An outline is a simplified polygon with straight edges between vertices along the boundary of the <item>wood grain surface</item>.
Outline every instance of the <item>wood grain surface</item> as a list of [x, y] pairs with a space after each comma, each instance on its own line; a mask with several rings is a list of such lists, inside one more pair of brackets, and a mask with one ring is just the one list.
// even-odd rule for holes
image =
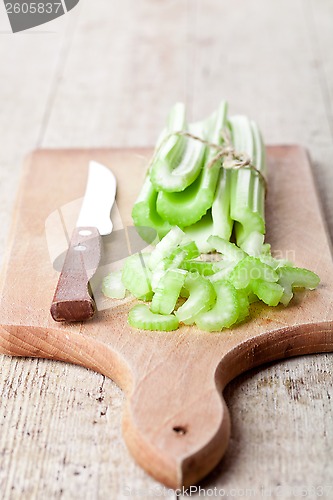
[[[302, 143], [311, 151], [315, 177], [331, 238], [333, 234], [332, 182], [333, 124], [332, 0], [292, 0], [216, 1], [168, 0], [163, 3], [101, 0], [97, 3], [81, 0], [70, 14], [39, 29], [12, 36], [4, 9], [0, 9], [0, 97], [1, 101], [0, 196], [0, 257], [7, 238], [23, 155], [40, 145], [47, 147], [145, 146], [153, 144], [171, 105], [178, 100], [185, 101], [194, 120], [214, 109], [221, 98], [228, 98], [232, 112], [245, 112], [258, 121], [268, 143]], [[2, 498], [123, 498], [131, 495], [140, 498], [161, 498], [160, 486], [135, 465], [122, 441], [120, 423], [123, 394], [111, 380], [82, 368], [50, 361], [2, 357], [0, 365], [0, 490]], [[332, 498], [332, 382], [332, 355], [311, 355], [283, 361], [242, 375], [228, 385], [224, 393], [233, 421], [230, 446], [221, 464], [201, 486], [223, 488], [231, 496], [243, 498], [246, 490], [254, 497], [266, 496], [289, 499], [295, 498], [294, 488], [303, 488], [311, 499], [322, 493], [322, 498]]]
[[[131, 209], [141, 187], [152, 150], [141, 149], [107, 150], [39, 150], [30, 155], [26, 163], [0, 287], [0, 352], [14, 356], [27, 356], [47, 358], [78, 364], [112, 378], [126, 393], [123, 421], [124, 439], [137, 462], [158, 481], [173, 489], [190, 487], [202, 479], [217, 465], [227, 448], [230, 432], [230, 417], [221, 392], [234, 377], [247, 370], [266, 362], [292, 356], [333, 350], [333, 266], [330, 244], [317, 199], [309, 162], [305, 150], [297, 146], [277, 146], [268, 148], [269, 196], [267, 203], [267, 239], [276, 255], [293, 260], [296, 265], [317, 271], [322, 281], [317, 291], [297, 293], [290, 307], [270, 308], [256, 303], [251, 307], [250, 321], [218, 334], [210, 334], [184, 325], [174, 333], [140, 331], [130, 327], [127, 322], [127, 314], [133, 303], [131, 297], [124, 301], [99, 298], [102, 279], [132, 251], [125, 242], [131, 243]], [[64, 241], [70, 240], [87, 179], [88, 161], [92, 158], [110, 167], [117, 179], [118, 189], [115, 211], [127, 238], [120, 238], [116, 230], [104, 246], [104, 260], [90, 282], [99, 312], [91, 321], [74, 324], [54, 322], [50, 315], [50, 306], [58, 278], [57, 268], [60, 255], [66, 253], [59, 246], [62, 232]], [[309, 204], [305, 207], [302, 202], [304, 197]], [[114, 216], [114, 226], [120, 225]]]

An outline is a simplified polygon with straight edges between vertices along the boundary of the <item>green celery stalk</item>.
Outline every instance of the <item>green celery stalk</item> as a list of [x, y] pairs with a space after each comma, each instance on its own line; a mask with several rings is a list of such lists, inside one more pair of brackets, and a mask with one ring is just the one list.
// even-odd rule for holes
[[213, 250], [207, 241], [209, 237], [213, 232], [213, 222], [211, 212], [209, 209], [206, 214], [196, 223], [190, 226], [183, 228], [185, 234], [195, 242], [198, 248], [201, 253], [207, 253]]
[[[167, 125], [160, 135], [157, 141], [155, 152], [159, 151], [158, 155], [165, 159], [168, 162], [172, 164], [180, 157], [181, 157], [185, 149], [186, 143], [185, 136], [169, 135], [174, 132], [187, 130], [186, 112], [184, 103], [179, 102], [174, 105], [169, 114], [167, 120]], [[152, 171], [153, 164], [151, 168]]]
[[[173, 225], [177, 225], [181, 227], [191, 226], [200, 220], [212, 205], [214, 199], [221, 166], [221, 162], [217, 161], [210, 169], [204, 167], [195, 181], [181, 193], [160, 191], [157, 198], [157, 211], [162, 218]], [[207, 139], [211, 141], [215, 139], [218, 144], [222, 143], [222, 139], [219, 134], [226, 124], [227, 106], [225, 102], [223, 102], [213, 120], [209, 120]], [[216, 153], [216, 150], [211, 149], [206, 157], [205, 166], [209, 162]]]
[[231, 237], [233, 225], [233, 221], [230, 216], [231, 188], [231, 172], [223, 167], [220, 171], [217, 188], [212, 206], [212, 216], [213, 226], [211, 234], [219, 236], [227, 240]]
[[[206, 146], [202, 143], [189, 138], [185, 138], [186, 142], [185, 150], [181, 154], [175, 155], [168, 161], [163, 154], [163, 146], [156, 157], [152, 165], [150, 174], [152, 183], [158, 191], [171, 192], [181, 192], [194, 182], [202, 169], [205, 156]], [[201, 123], [195, 123], [188, 126], [188, 131], [196, 136], [203, 137], [204, 133], [204, 125]], [[175, 136], [183, 138], [183, 136]]]
[[[241, 248], [249, 254], [255, 256], [260, 255], [264, 241], [265, 227], [264, 208], [265, 192], [265, 188], [262, 181], [257, 174], [249, 169], [243, 168], [232, 172], [231, 201], [231, 218], [235, 221], [235, 228], [237, 243]], [[251, 159], [255, 167], [265, 176], [266, 170], [265, 152], [261, 136], [257, 125], [244, 116], [233, 116], [229, 121], [235, 150], [240, 153], [246, 153]]]
[[149, 243], [156, 242], [156, 240], [161, 239], [171, 230], [171, 225], [159, 216], [156, 209], [157, 192], [153, 186], [148, 175], [147, 175], [139, 195], [132, 209], [132, 217], [134, 224], [137, 228], [140, 235], [143, 239]]

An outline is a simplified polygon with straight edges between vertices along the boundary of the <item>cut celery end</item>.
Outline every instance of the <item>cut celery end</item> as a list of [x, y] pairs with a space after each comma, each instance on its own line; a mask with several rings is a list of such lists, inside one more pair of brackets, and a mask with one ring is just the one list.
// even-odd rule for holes
[[215, 304], [211, 309], [196, 316], [195, 321], [198, 327], [203, 330], [212, 332], [213, 331], [220, 331], [224, 328], [228, 328], [234, 324], [237, 320], [239, 318], [240, 312], [239, 302], [236, 289], [232, 285], [231, 283], [225, 282], [216, 282], [214, 286], [217, 298]]
[[136, 304], [130, 311], [128, 317], [128, 321], [130, 325], [136, 328], [145, 330], [158, 331], [172, 331], [177, 329], [179, 325], [178, 319], [172, 314], [168, 315], [155, 314], [149, 309], [147, 305], [143, 304]]
[[234, 225], [237, 244], [242, 249], [248, 254], [255, 257], [259, 256], [262, 252], [264, 242], [265, 232], [265, 225], [264, 220], [261, 216], [256, 213], [245, 213], [242, 217], [242, 222], [236, 219]]
[[126, 294], [126, 289], [122, 281], [122, 271], [112, 272], [103, 279], [102, 288], [102, 293], [106, 296], [110, 298], [119, 299], [123, 299]]
[[183, 270], [177, 269], [168, 270], [160, 280], [152, 300], [151, 309], [152, 312], [160, 314], [170, 314], [174, 309], [182, 288], [184, 284], [187, 272]]
[[177, 225], [181, 227], [189, 226], [198, 222], [211, 207], [214, 199], [215, 191], [220, 168], [217, 164], [209, 169], [203, 168], [199, 176], [190, 186], [180, 193], [168, 193], [161, 191], [158, 193], [156, 206], [158, 214], [172, 225]]
[[230, 237], [232, 232], [233, 222], [230, 217], [230, 188], [231, 184], [230, 179], [230, 173], [224, 169], [220, 169], [217, 186], [211, 208], [195, 223], [189, 226], [184, 228], [185, 233], [189, 235], [196, 243], [199, 249], [203, 254], [212, 251], [212, 247], [207, 242], [207, 240], [210, 235], [218, 235], [228, 240]]
[[[202, 169], [205, 155], [206, 146], [202, 143], [191, 138], [185, 138], [186, 142], [186, 146], [182, 155], [174, 156], [168, 161], [160, 152], [157, 156], [151, 168], [151, 180], [156, 189], [168, 192], [181, 192], [194, 182]], [[204, 134], [204, 124], [200, 123], [196, 123], [188, 127], [189, 132], [202, 138]]]
[[194, 321], [195, 316], [199, 313], [208, 310], [214, 303], [216, 299], [214, 288], [210, 282], [203, 277], [199, 275], [188, 274], [185, 280], [184, 287], [189, 293], [189, 297], [187, 300], [175, 313], [179, 321], [188, 322]]
[[268, 282], [258, 279], [260, 280], [252, 280], [251, 285], [252, 290], [255, 295], [266, 304], [270, 306], [277, 306], [282, 298], [284, 290], [282, 286], [277, 283], [272, 282]]
[[147, 263], [151, 255], [147, 253], [140, 253], [132, 255], [125, 260], [124, 266], [122, 272], [122, 280], [123, 284], [134, 296], [143, 300], [148, 300], [152, 296], [151, 279], [151, 273], [147, 265]]
[[186, 140], [183, 136], [178, 135], [169, 135], [173, 132], [187, 130], [186, 111], [184, 103], [179, 102], [174, 105], [169, 114], [167, 120], [167, 126], [162, 132], [157, 142], [156, 149], [160, 155], [168, 161], [173, 162], [177, 158], [183, 154], [185, 148]]
[[[223, 141], [222, 135], [221, 133], [224, 128], [227, 124], [227, 118], [228, 106], [226, 101], [222, 101], [219, 106], [216, 112], [212, 114], [209, 120], [210, 124], [209, 129], [209, 139], [212, 143], [221, 145]], [[208, 161], [214, 157], [217, 152], [213, 150], [209, 150]]]
[[246, 257], [246, 253], [241, 249], [234, 244], [218, 236], [210, 236], [208, 239], [208, 243], [218, 252], [222, 254], [226, 259], [231, 261], [238, 262]]
[[[172, 192], [174, 193], [159, 192], [157, 199], [157, 210], [160, 216], [171, 224], [182, 227], [191, 226], [200, 220], [212, 206], [214, 199], [220, 172], [221, 160], [208, 169], [204, 166], [200, 174], [193, 183], [180, 193]], [[227, 107], [224, 101], [218, 111], [206, 126], [207, 130], [204, 137], [221, 145], [221, 131], [226, 124], [226, 115]], [[212, 150], [208, 153], [205, 163], [205, 166], [216, 153], [216, 150]]]
[[160, 263], [164, 259], [170, 255], [179, 245], [184, 237], [184, 232], [177, 226], [172, 228], [162, 240], [158, 242], [155, 248], [152, 252], [149, 262], [149, 266], [152, 270], [156, 268]]
[[[157, 193], [152, 184], [148, 175], [145, 180], [139, 196], [132, 209], [132, 216], [134, 224], [138, 229], [140, 236], [149, 243], [156, 241], [156, 236], [160, 239], [164, 237], [171, 228], [170, 224], [168, 223], [159, 216], [156, 210]], [[156, 231], [156, 235], [152, 231]]]
[[278, 282], [278, 274], [269, 266], [261, 262], [259, 258], [252, 257], [248, 256], [239, 262], [233, 270], [229, 278], [235, 287], [235, 288], [239, 289], [248, 287], [252, 280], [256, 280], [260, 279], [269, 282]]

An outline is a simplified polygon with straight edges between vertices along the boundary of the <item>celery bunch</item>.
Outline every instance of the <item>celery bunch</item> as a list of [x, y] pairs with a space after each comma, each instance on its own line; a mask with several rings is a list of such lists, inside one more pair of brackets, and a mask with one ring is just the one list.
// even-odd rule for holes
[[[234, 228], [237, 244], [251, 255], [256, 255], [264, 239], [265, 229], [264, 209], [265, 187], [261, 179], [253, 170], [244, 168], [238, 170], [230, 169], [230, 158], [223, 157], [214, 162], [214, 158], [218, 151], [213, 145], [221, 147], [229, 146], [225, 138], [230, 137], [234, 150], [249, 157], [252, 163], [264, 176], [266, 172], [265, 150], [257, 124], [244, 116], [227, 117], [227, 104], [223, 101], [215, 112], [209, 117], [201, 122], [187, 124], [184, 105], [179, 103], [172, 108], [165, 128], [161, 133], [144, 185], [133, 208], [132, 215], [134, 223], [139, 229], [141, 235], [145, 238], [144, 228], [152, 228], [160, 240], [174, 225], [182, 228], [197, 245], [201, 252], [208, 252], [212, 249], [207, 242], [209, 235], [217, 235], [229, 241]], [[204, 143], [187, 136], [187, 132], [208, 142]], [[151, 240], [151, 231], [146, 232]]]
[[[295, 267], [292, 263], [272, 258], [270, 246], [264, 242], [265, 228], [264, 204], [265, 200], [266, 176], [265, 148], [257, 124], [244, 116], [228, 116], [226, 103], [222, 102], [217, 110], [204, 121], [188, 124], [184, 105], [179, 103], [171, 110], [166, 127], [161, 133], [141, 191], [132, 211], [133, 221], [143, 239], [152, 243], [154, 232], [156, 247], [151, 253], [135, 254], [126, 260], [122, 272], [106, 277], [103, 284], [103, 293], [109, 297], [123, 298], [127, 290], [139, 300], [152, 303], [135, 305], [129, 313], [129, 324], [140, 329], [171, 331], [178, 328], [179, 323], [194, 324], [205, 331], [220, 331], [244, 320], [250, 315], [250, 303], [260, 300], [269, 306], [288, 305], [296, 288], [315, 289], [321, 280], [314, 272]], [[230, 241], [233, 236], [235, 243]]]
[[[138, 299], [147, 302], [151, 301], [150, 305], [141, 303], [134, 306], [130, 312], [128, 320], [131, 325], [140, 329], [169, 331], [177, 329], [180, 322], [188, 325], [195, 324], [202, 330], [211, 331], [220, 331], [244, 320], [249, 316], [249, 307], [252, 302], [260, 300], [270, 306], [276, 306], [280, 303], [286, 306], [293, 297], [294, 289], [298, 287], [312, 289], [317, 287], [320, 280], [316, 274], [308, 270], [295, 267], [288, 262], [273, 258], [270, 254], [267, 245], [262, 245], [261, 250], [256, 257], [250, 255], [236, 245], [218, 236], [210, 236], [207, 243], [216, 251], [211, 255], [211, 261], [203, 260], [194, 242], [189, 239], [188, 235], [176, 226], [159, 242], [151, 253], [135, 254], [126, 259], [120, 283]], [[117, 284], [119, 273], [113, 279], [111, 274], [104, 279], [103, 292], [108, 296], [118, 298], [121, 285]]]

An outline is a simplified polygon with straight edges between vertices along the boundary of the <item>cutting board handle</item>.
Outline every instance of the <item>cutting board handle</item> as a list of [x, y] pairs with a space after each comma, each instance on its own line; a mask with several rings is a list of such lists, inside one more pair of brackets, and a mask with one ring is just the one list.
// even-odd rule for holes
[[64, 321], [73, 322], [84, 321], [92, 318], [95, 312], [96, 308], [94, 300], [89, 290], [89, 281], [95, 273], [100, 261], [101, 255], [101, 238], [96, 227], [78, 227], [74, 229], [68, 250], [53, 299], [50, 311], [52, 316], [55, 321]]
[[189, 370], [186, 366], [181, 372], [175, 369], [175, 363], [159, 363], [141, 379], [137, 381], [124, 409], [123, 428], [124, 439], [130, 451], [138, 463], [155, 478], [172, 489], [193, 485], [206, 475], [218, 464], [226, 450], [230, 433], [230, 421], [229, 412], [222, 395], [222, 389], [216, 377], [217, 369], [213, 370], [208, 366], [204, 373], [202, 364], [194, 361]]

